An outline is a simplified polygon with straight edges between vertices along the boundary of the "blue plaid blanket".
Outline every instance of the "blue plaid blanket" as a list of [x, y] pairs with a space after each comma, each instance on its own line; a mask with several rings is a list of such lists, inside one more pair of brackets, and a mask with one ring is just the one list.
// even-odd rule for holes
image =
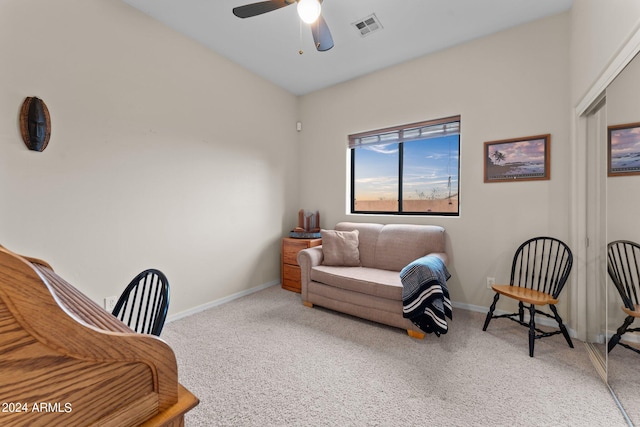
[[446, 283], [451, 276], [440, 257], [427, 255], [412, 262], [401, 270], [400, 276], [403, 287], [402, 295], [403, 305], [403, 317], [408, 318], [419, 328], [426, 333], [434, 333], [438, 336], [447, 333], [448, 328], [446, 318], [452, 319], [452, 308]]

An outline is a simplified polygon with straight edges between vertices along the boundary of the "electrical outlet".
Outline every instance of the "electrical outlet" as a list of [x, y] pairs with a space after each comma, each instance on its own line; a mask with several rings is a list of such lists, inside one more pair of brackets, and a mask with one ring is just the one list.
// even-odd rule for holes
[[117, 302], [118, 298], [117, 296], [112, 296], [104, 298], [104, 307], [106, 311], [111, 312], [112, 312]]
[[487, 277], [486, 280], [487, 288], [490, 289], [491, 289], [492, 285], [495, 285], [495, 278], [493, 277]]

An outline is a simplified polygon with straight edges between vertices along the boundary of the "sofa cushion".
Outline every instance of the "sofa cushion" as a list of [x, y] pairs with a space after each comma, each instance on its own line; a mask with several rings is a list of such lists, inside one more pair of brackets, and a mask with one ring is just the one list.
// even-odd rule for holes
[[444, 231], [443, 227], [424, 225], [394, 224], [388, 224], [381, 231], [377, 241], [376, 248], [375, 262], [377, 268], [397, 271], [401, 271], [404, 267], [413, 261], [426, 255], [435, 252], [444, 252]]
[[360, 266], [360, 259], [358, 247], [358, 230], [349, 231], [321, 230], [323, 258], [323, 265], [334, 266]]
[[[356, 311], [350, 310], [345, 312], [361, 317], [369, 318], [359, 311], [373, 309], [377, 311], [383, 311], [391, 313], [395, 316], [402, 316], [403, 305], [401, 300], [378, 297], [363, 293], [350, 291], [332, 286], [316, 282], [311, 282], [309, 286], [309, 293], [316, 302], [322, 301], [326, 303], [328, 300], [332, 300], [328, 308], [337, 303], [341, 305], [344, 310], [345, 304], [350, 306]], [[388, 323], [389, 319], [384, 319], [382, 323]], [[374, 318], [370, 320], [381, 321], [378, 319]], [[318, 304], [326, 307], [326, 305]]]
[[310, 277], [312, 281], [318, 282], [338, 288], [370, 295], [401, 301], [402, 297], [402, 284], [400, 279], [399, 272], [362, 267], [348, 267], [326, 266], [322, 265], [313, 267], [310, 273]]
[[343, 222], [336, 224], [335, 229], [339, 231], [346, 231], [359, 230], [359, 244], [360, 262], [363, 267], [375, 267], [375, 247], [380, 231], [383, 228], [383, 224], [369, 223], [360, 223]]
[[377, 268], [399, 272], [403, 268], [414, 260], [431, 253], [445, 253], [444, 227], [429, 225], [395, 224], [381, 225], [383, 224], [341, 222], [336, 225], [336, 230], [346, 231], [353, 230], [359, 230], [359, 246], [361, 266], [366, 267]]

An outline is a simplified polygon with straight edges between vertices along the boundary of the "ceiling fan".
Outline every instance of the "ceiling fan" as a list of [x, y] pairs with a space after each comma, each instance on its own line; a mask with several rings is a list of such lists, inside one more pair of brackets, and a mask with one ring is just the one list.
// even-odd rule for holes
[[262, 14], [288, 6], [297, 2], [298, 13], [301, 19], [310, 25], [315, 45], [317, 50], [322, 52], [331, 49], [334, 45], [330, 31], [326, 23], [321, 14], [321, 8], [322, 0], [269, 0], [240, 6], [233, 9], [233, 14], [240, 18], [248, 18]]

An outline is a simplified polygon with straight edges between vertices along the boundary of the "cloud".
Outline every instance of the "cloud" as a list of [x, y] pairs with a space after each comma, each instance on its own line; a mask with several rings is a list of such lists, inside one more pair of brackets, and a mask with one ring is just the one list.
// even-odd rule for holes
[[634, 127], [636, 128], [613, 130], [611, 133], [611, 151], [613, 156], [619, 156], [627, 153], [640, 151], [640, 127]]
[[[375, 145], [369, 145], [362, 147], [362, 148], [382, 154], [394, 154], [398, 152], [398, 148], [397, 144], [377, 144]], [[394, 146], [393, 147], [395, 148], [388, 148], [390, 147]]]
[[545, 148], [544, 139], [538, 139], [534, 140], [511, 142], [500, 144], [492, 144], [489, 150], [489, 156], [492, 156], [493, 153], [497, 151], [501, 152], [505, 157], [504, 163], [523, 162], [540, 162], [544, 160], [544, 150]]

